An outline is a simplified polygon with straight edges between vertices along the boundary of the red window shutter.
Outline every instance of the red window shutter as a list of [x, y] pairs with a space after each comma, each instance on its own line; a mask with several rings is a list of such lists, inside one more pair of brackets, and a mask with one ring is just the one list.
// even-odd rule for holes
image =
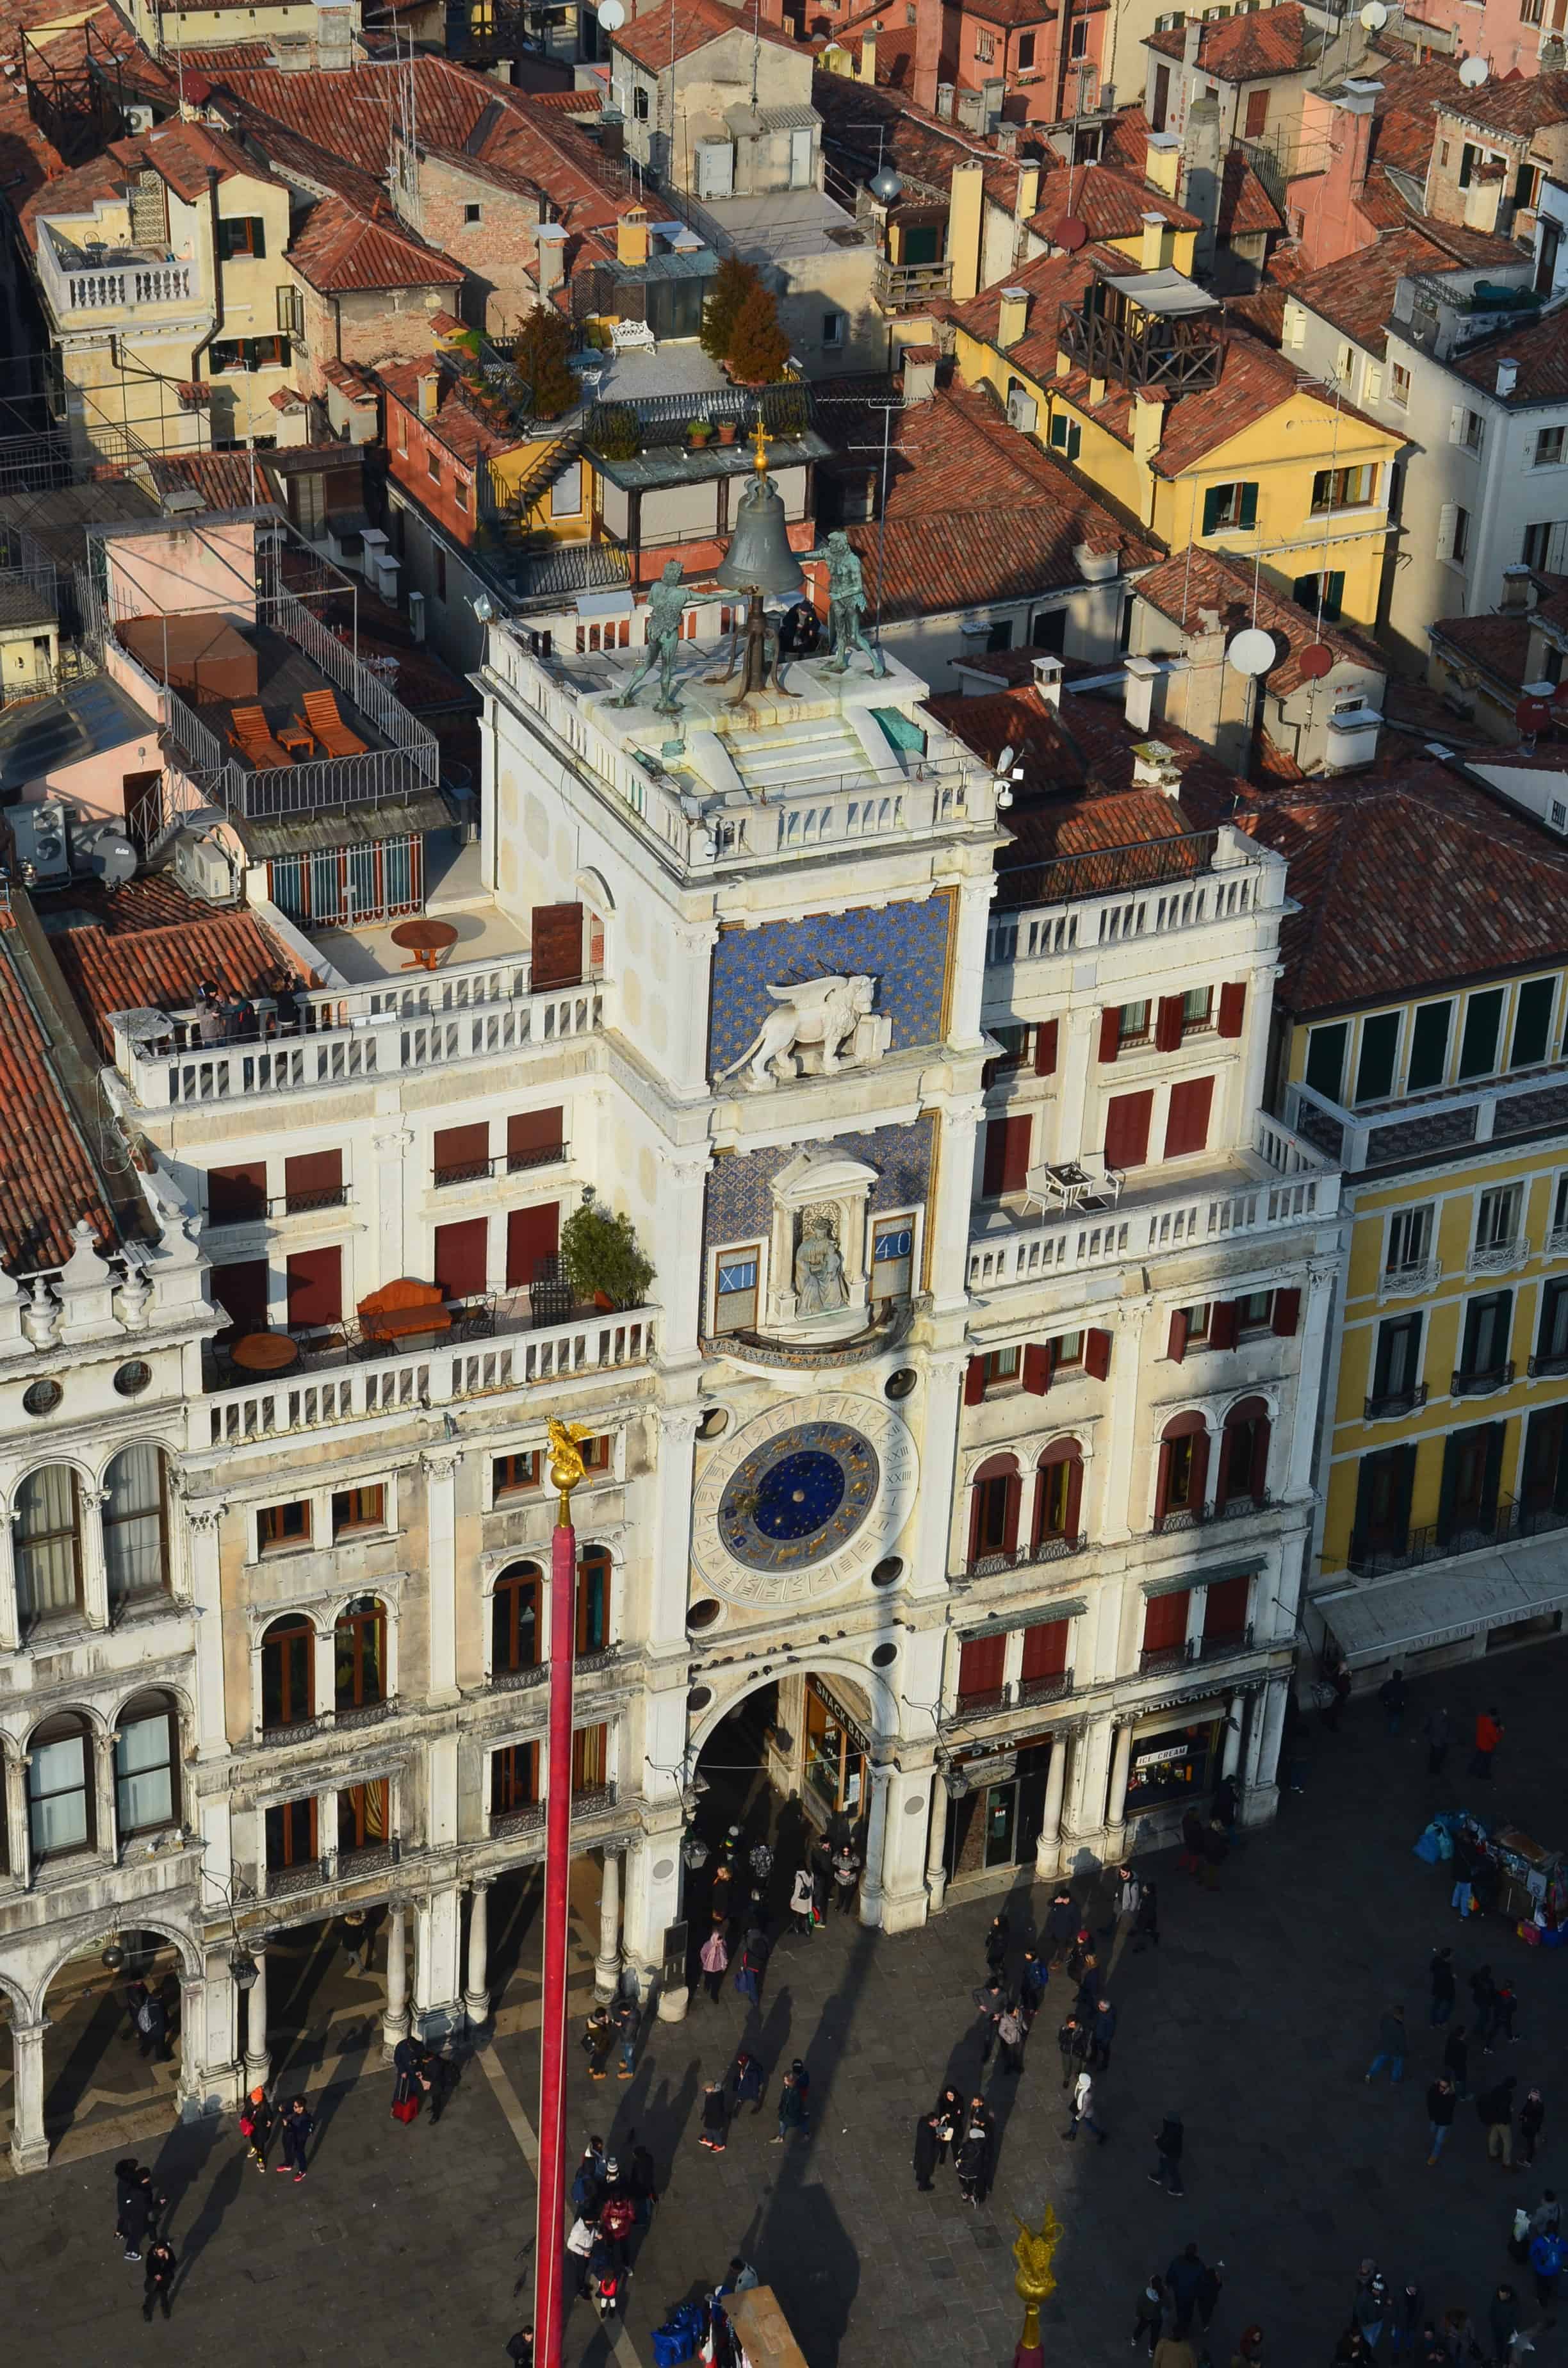
[[1190, 1474], [1190, 1508], [1196, 1513], [1201, 1513], [1207, 1500], [1207, 1476], [1210, 1451], [1209, 1436], [1206, 1430], [1193, 1436]]
[[1005, 1551], [1010, 1554], [1017, 1550], [1022, 1497], [1022, 1477], [1016, 1470], [1007, 1477], [1005, 1519]]
[[506, 1251], [506, 1288], [511, 1289], [528, 1288], [540, 1279], [540, 1267], [559, 1255], [559, 1203], [550, 1202], [508, 1212]]
[[994, 1199], [1001, 1194], [1006, 1149], [1006, 1120], [993, 1119], [986, 1122], [984, 1136], [982, 1187], [982, 1198]]
[[980, 1355], [971, 1355], [966, 1367], [963, 1388], [963, 1403], [971, 1406], [983, 1401], [984, 1394], [984, 1358]]
[[1110, 1364], [1112, 1336], [1108, 1330], [1091, 1327], [1085, 1337], [1084, 1357], [1085, 1371], [1089, 1377], [1097, 1380], [1108, 1379]]
[[486, 1121], [437, 1130], [434, 1136], [433, 1165], [437, 1178], [449, 1175], [455, 1179], [462, 1176], [476, 1176], [487, 1170], [489, 1158], [489, 1129]]
[[1028, 1168], [1032, 1118], [1027, 1113], [992, 1119], [986, 1126], [982, 1197], [994, 1198], [1023, 1189]]
[[1104, 1156], [1108, 1166], [1120, 1170], [1143, 1165], [1147, 1157], [1153, 1097], [1152, 1089], [1111, 1098], [1107, 1106]]
[[582, 977], [583, 908], [580, 903], [533, 908], [531, 914], [531, 985], [536, 990], [577, 985]]
[[1047, 1344], [1030, 1343], [1024, 1348], [1022, 1364], [1022, 1382], [1024, 1389], [1031, 1394], [1044, 1395], [1050, 1388], [1051, 1377], [1051, 1357]]
[[1172, 1448], [1170, 1440], [1163, 1440], [1159, 1449], [1153, 1513], [1155, 1523], [1163, 1520], [1168, 1505]]
[[1120, 1007], [1110, 1007], [1101, 1011], [1098, 1054], [1100, 1064], [1113, 1064], [1118, 1058], [1120, 1037]]
[[1080, 1531], [1084, 1472], [1083, 1462], [1075, 1455], [1070, 1462], [1064, 1513], [1066, 1536], [1071, 1539], [1077, 1536]]
[[965, 1641], [960, 1647], [958, 1691], [960, 1702], [966, 1699], [999, 1691], [1002, 1686], [1007, 1640], [1005, 1633], [994, 1635]]
[[1245, 1629], [1250, 1577], [1244, 1575], [1210, 1587], [1207, 1590], [1203, 1628], [1204, 1638], [1221, 1638], [1237, 1636]]
[[1267, 1417], [1259, 1417], [1255, 1420], [1253, 1451], [1250, 1477], [1250, 1490], [1255, 1498], [1261, 1498], [1267, 1488], [1270, 1437], [1270, 1425]]
[[1275, 1291], [1272, 1316], [1272, 1330], [1277, 1337], [1293, 1338], [1298, 1330], [1301, 1295], [1299, 1288], [1287, 1288]]
[[465, 1299], [483, 1293], [487, 1287], [488, 1220], [480, 1218], [436, 1227], [435, 1235], [434, 1279], [447, 1299]]
[[1202, 1150], [1207, 1144], [1213, 1084], [1212, 1076], [1180, 1081], [1171, 1087], [1165, 1144], [1165, 1157], [1168, 1159]]
[[324, 1203], [342, 1190], [342, 1153], [335, 1150], [290, 1156], [285, 1159], [285, 1194], [290, 1202], [318, 1196]]
[[543, 1163], [544, 1157], [560, 1150], [564, 1141], [563, 1110], [560, 1106], [544, 1110], [509, 1115], [506, 1123], [506, 1151], [509, 1167], [515, 1168]]
[[265, 1161], [211, 1169], [208, 1173], [208, 1211], [210, 1222], [215, 1224], [248, 1222], [266, 1218], [267, 1211], [267, 1169]]
[[1044, 1076], [1055, 1075], [1058, 1060], [1059, 1021], [1054, 1019], [1038, 1024], [1036, 1031], [1034, 1068], [1037, 1076]]
[[1179, 1048], [1182, 1039], [1183, 996], [1160, 997], [1157, 1007], [1154, 1042], [1156, 1051], [1169, 1052]]
[[269, 1270], [266, 1258], [217, 1265], [209, 1269], [209, 1291], [213, 1303], [228, 1316], [230, 1331], [242, 1334], [267, 1327]]
[[1221, 1039], [1238, 1039], [1243, 1031], [1246, 990], [1245, 982], [1224, 983], [1221, 989], [1217, 1032]]
[[336, 1247], [292, 1254], [288, 1258], [286, 1271], [288, 1322], [290, 1328], [335, 1325], [342, 1320], [341, 1268], [341, 1248]]
[[1180, 1363], [1185, 1360], [1188, 1334], [1188, 1320], [1187, 1311], [1179, 1308], [1172, 1311], [1167, 1338], [1167, 1356], [1170, 1360]]
[[1064, 1619], [1034, 1622], [1024, 1630], [1021, 1677], [1025, 1681], [1062, 1675], [1066, 1668], [1066, 1655], [1070, 1622]]
[[1150, 1598], [1146, 1601], [1142, 1649], [1147, 1651], [1169, 1650], [1182, 1645], [1186, 1639], [1190, 1591], [1185, 1589]]
[[1213, 1304], [1210, 1314], [1210, 1345], [1216, 1349], [1228, 1349], [1236, 1347], [1239, 1330], [1239, 1303], [1221, 1301]]

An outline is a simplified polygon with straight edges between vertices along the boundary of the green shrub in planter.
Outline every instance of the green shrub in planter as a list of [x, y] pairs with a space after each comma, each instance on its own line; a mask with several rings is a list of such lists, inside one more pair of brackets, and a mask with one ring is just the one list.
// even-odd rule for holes
[[621, 1309], [643, 1304], [654, 1270], [639, 1246], [631, 1222], [590, 1197], [575, 1209], [561, 1229], [560, 1250], [563, 1269], [577, 1302], [591, 1303], [600, 1296]]

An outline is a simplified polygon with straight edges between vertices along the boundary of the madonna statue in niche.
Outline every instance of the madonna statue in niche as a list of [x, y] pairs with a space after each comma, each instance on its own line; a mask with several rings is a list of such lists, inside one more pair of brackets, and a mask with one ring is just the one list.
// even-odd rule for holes
[[842, 1256], [827, 1218], [813, 1218], [802, 1235], [795, 1255], [793, 1274], [798, 1315], [803, 1317], [839, 1311], [848, 1304]]

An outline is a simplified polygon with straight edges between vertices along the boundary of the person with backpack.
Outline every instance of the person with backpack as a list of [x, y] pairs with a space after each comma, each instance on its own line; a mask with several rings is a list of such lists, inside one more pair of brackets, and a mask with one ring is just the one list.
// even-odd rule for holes
[[168, 2043], [167, 2012], [158, 1990], [151, 1989], [144, 1998], [137, 2012], [136, 2026], [139, 2037], [139, 2053], [142, 2060], [153, 2055], [159, 2063], [171, 2061], [172, 2052]]
[[754, 1929], [746, 1935], [734, 1979], [734, 1987], [755, 2007], [760, 2007], [760, 1986], [768, 1957], [767, 1942], [761, 1931]]
[[1024, 2068], [1023, 2046], [1026, 2034], [1026, 2025], [1017, 2006], [1011, 2002], [1005, 2007], [996, 2022], [996, 2035], [1000, 2050], [1000, 2069], [1019, 2076]]
[[1020, 1972], [1018, 2003], [1027, 2031], [1030, 2028], [1043, 2000], [1049, 1979], [1049, 1970], [1040, 1957], [1033, 1950], [1026, 1950]]
[[790, 1902], [790, 1930], [798, 1937], [810, 1937], [815, 1928], [814, 1885], [812, 1872], [809, 1866], [801, 1864], [794, 1875]]
[[1548, 2229], [1533, 2237], [1528, 2245], [1528, 2263], [1534, 2277], [1538, 2302], [1544, 2307], [1550, 2306], [1555, 2299], [1559, 2276], [1562, 2269], [1565, 2251], [1562, 2237], [1556, 2229]]
[[240, 2133], [248, 2144], [248, 2158], [259, 2171], [265, 2172], [267, 2148], [277, 2124], [277, 2112], [267, 2095], [265, 2085], [253, 2088], [241, 2110], [239, 2123]]
[[724, 1974], [728, 1967], [729, 1952], [722, 1926], [716, 1924], [699, 1951], [699, 1961], [703, 1973], [704, 1986], [710, 2002], [718, 2005]]
[[778, 2105], [778, 2134], [771, 2143], [783, 2146], [797, 2130], [804, 2129], [807, 2118], [806, 2086], [802, 2084], [801, 2065], [797, 2062], [786, 2075]]
[[613, 2248], [618, 2267], [627, 2267], [630, 2237], [637, 2223], [635, 2201], [629, 2192], [619, 2188], [608, 2196], [601, 2208], [599, 2218], [600, 2230]]

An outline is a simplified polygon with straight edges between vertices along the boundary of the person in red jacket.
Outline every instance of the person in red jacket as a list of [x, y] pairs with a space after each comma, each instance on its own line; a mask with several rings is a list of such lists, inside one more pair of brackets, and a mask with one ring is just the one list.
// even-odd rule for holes
[[1479, 1779], [1491, 1782], [1493, 1757], [1500, 1744], [1505, 1731], [1497, 1710], [1493, 1706], [1477, 1716], [1475, 1726], [1474, 1749], [1470, 1766], [1470, 1773]]

